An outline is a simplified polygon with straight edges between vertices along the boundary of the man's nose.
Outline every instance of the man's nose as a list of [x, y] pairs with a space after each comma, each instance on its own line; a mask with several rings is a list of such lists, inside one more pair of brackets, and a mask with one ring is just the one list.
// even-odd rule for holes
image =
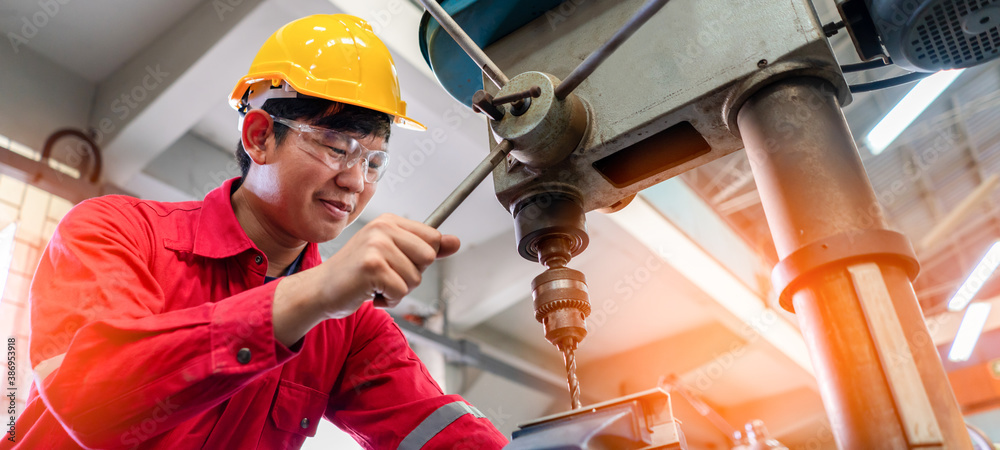
[[338, 185], [353, 192], [361, 192], [364, 188], [365, 178], [365, 169], [368, 163], [366, 159], [363, 157], [347, 168], [345, 164], [336, 176], [335, 180]]

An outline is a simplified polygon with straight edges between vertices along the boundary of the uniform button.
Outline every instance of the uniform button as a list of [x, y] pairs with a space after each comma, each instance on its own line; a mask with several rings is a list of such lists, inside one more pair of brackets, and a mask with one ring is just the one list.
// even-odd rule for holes
[[309, 427], [309, 419], [307, 418], [303, 418], [300, 423], [301, 428], [306, 429]]
[[260, 255], [256, 255], [255, 257], [255, 261], [257, 265], [262, 264], [263, 260], [263, 257]]
[[241, 348], [237, 353], [236, 357], [238, 362], [245, 365], [250, 362], [251, 358], [251, 351], [247, 348]]

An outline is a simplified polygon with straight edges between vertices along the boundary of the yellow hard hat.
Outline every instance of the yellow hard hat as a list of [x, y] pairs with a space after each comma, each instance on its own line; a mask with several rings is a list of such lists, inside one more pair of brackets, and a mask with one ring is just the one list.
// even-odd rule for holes
[[267, 98], [284, 98], [297, 97], [296, 93], [354, 105], [386, 113], [393, 117], [393, 122], [403, 127], [418, 130], [426, 130], [425, 126], [406, 116], [406, 104], [401, 98], [394, 62], [386, 46], [374, 33], [370, 25], [362, 19], [346, 14], [309, 16], [290, 22], [271, 35], [258, 52], [246, 76], [240, 79], [230, 96], [230, 104], [238, 110], [244, 111], [248, 108], [259, 108]]

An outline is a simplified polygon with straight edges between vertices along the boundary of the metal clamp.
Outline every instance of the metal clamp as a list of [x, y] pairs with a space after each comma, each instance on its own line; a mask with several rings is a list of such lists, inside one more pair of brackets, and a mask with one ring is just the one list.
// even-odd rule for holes
[[792, 303], [792, 295], [799, 286], [799, 281], [817, 270], [836, 264], [846, 265], [864, 259], [877, 262], [886, 260], [903, 268], [911, 280], [915, 279], [919, 272], [919, 264], [912, 246], [908, 238], [900, 233], [883, 229], [872, 229], [842, 233], [812, 243], [797, 250], [781, 260], [772, 271], [772, 283], [779, 296], [779, 303], [786, 310], [794, 313], [794, 307]]

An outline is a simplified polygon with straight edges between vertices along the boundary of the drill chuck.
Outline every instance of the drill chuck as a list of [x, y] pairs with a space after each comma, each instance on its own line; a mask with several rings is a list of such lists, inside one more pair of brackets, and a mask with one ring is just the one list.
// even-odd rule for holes
[[582, 272], [564, 267], [549, 268], [532, 281], [535, 315], [536, 320], [543, 324], [546, 339], [561, 350], [568, 348], [575, 349], [587, 334], [585, 318], [592, 312], [585, 277]]

